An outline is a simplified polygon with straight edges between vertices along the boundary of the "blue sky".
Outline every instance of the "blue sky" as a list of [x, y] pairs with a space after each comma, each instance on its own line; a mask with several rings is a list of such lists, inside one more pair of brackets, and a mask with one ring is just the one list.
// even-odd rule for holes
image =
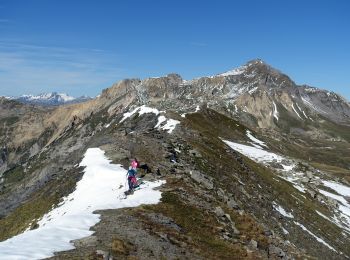
[[87, 95], [94, 96], [120, 79], [132, 77], [144, 78], [176, 72], [186, 79], [223, 72], [243, 64], [254, 58], [260, 58], [289, 75], [298, 84], [306, 84], [335, 91], [350, 100], [350, 1], [317, 1], [313, 0], [303, 1], [252, 0], [248, 1], [150, 1], [115, 1], [21, 0], [0, 0], [0, 95], [17, 95], [31, 93], [35, 94], [51, 91], [65, 92], [74, 96]]

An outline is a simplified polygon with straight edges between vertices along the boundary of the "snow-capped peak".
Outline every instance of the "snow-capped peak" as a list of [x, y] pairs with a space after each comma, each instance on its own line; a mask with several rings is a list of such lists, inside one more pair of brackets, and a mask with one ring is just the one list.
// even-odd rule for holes
[[44, 93], [37, 95], [31, 95], [33, 94], [26, 95], [22, 95], [18, 97], [12, 97], [8, 99], [16, 100], [23, 103], [28, 103], [41, 105], [48, 106], [53, 106], [71, 103], [77, 103], [85, 101], [91, 99], [90, 97], [84, 96], [77, 98], [70, 96], [65, 93], [61, 93], [54, 92], [50, 93]]
[[51, 93], [44, 93], [37, 95], [23, 95], [18, 98], [19, 99], [28, 100], [26, 101], [43, 100], [41, 101], [48, 100], [56, 100], [62, 102], [66, 102], [74, 100], [75, 98], [66, 94], [67, 93], [61, 93], [53, 92]]
[[224, 73], [219, 74], [216, 76], [231, 76], [240, 75], [244, 73], [247, 67], [246, 65], [242, 66], [241, 66], [232, 70], [228, 71]]

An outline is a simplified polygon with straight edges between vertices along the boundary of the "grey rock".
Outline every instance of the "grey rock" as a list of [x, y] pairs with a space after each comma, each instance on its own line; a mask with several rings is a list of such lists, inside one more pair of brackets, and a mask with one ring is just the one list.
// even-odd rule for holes
[[275, 233], [271, 230], [268, 230], [264, 231], [264, 234], [267, 236], [273, 236], [274, 234]]
[[303, 183], [308, 183], [310, 180], [308, 177], [304, 177], [299, 180]]
[[257, 241], [253, 240], [252, 239], [249, 243], [249, 246], [254, 249], [257, 249], [258, 245]]
[[108, 260], [113, 259], [108, 252], [101, 250], [96, 250], [96, 255], [103, 258], [103, 260]]
[[269, 245], [268, 251], [269, 255], [269, 256], [273, 256], [274, 255], [281, 258], [285, 258], [286, 257], [286, 253], [280, 248], [275, 246], [276, 245]]
[[227, 206], [230, 208], [238, 210], [239, 208], [239, 206], [236, 201], [232, 198], [230, 198], [227, 202]]
[[316, 198], [317, 193], [313, 190], [309, 189], [305, 190], [308, 192], [306, 193], [309, 193], [312, 198]]
[[216, 207], [214, 210], [215, 214], [219, 217], [221, 217], [225, 215], [225, 213], [222, 209], [221, 207]]
[[214, 185], [211, 179], [198, 171], [190, 171], [190, 177], [196, 181], [197, 182], [201, 184], [206, 188], [210, 190], [212, 190], [214, 187]]
[[195, 149], [191, 149], [190, 151], [189, 149], [189, 154], [198, 158], [202, 158], [202, 155]]
[[231, 217], [229, 214], [225, 213], [223, 216], [230, 222], [232, 222]]
[[308, 172], [307, 170], [306, 175], [309, 179], [312, 179], [313, 177], [313, 172], [309, 171]]

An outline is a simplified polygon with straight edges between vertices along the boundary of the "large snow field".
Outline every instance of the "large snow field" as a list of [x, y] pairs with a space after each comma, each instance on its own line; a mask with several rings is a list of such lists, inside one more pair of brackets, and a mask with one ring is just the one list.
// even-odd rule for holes
[[153, 189], [164, 183], [164, 181], [150, 182], [145, 182], [140, 190], [134, 192], [134, 194], [124, 198], [124, 192], [126, 189], [126, 170], [119, 165], [111, 164], [109, 159], [107, 159], [102, 150], [98, 148], [89, 148], [79, 166], [86, 166], [82, 179], [77, 183], [76, 190], [68, 196], [54, 209], [48, 213], [38, 222], [39, 226], [36, 230], [28, 230], [23, 233], [9, 239], [0, 243], [0, 259], [39, 259], [53, 256], [55, 252], [73, 249], [74, 247], [71, 241], [92, 235], [94, 233], [89, 229], [100, 221], [100, 216], [92, 213], [96, 210], [124, 208], [125, 207], [134, 207], [144, 204], [155, 204], [159, 202], [161, 197], [161, 192]]

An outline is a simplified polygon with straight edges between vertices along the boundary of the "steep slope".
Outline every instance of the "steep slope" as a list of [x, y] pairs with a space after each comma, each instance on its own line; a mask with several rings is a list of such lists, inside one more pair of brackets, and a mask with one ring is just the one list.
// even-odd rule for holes
[[[132, 158], [136, 157], [151, 168], [152, 173], [141, 172], [145, 180], [152, 181], [164, 179], [161, 202], [156, 205], [125, 209], [98, 210], [102, 220], [92, 228], [95, 232], [92, 236], [75, 241], [75, 249], [57, 254], [55, 259], [78, 258], [93, 258], [102, 255], [125, 259], [131, 256], [151, 259], [172, 258], [179, 256], [190, 259], [210, 259], [302, 258], [341, 259], [349, 256], [349, 205], [348, 201], [349, 173], [349, 104], [337, 95], [320, 90], [297, 86], [288, 77], [259, 60], [254, 60], [237, 69], [223, 74], [186, 81], [176, 74], [158, 78], [124, 80], [107, 89], [97, 98], [83, 103], [63, 106], [47, 110], [15, 104], [25, 111], [18, 119], [7, 122], [1, 130], [7, 130], [8, 136], [4, 142], [11, 156], [2, 157], [3, 171], [0, 198], [0, 239], [4, 240], [27, 230], [41, 228], [41, 218], [52, 209], [58, 210], [63, 198], [74, 194], [84, 173], [83, 167], [79, 167], [88, 148], [100, 148], [112, 162], [127, 168]], [[2, 118], [9, 118], [13, 110], [1, 109]], [[23, 156], [19, 147], [32, 153]]]

